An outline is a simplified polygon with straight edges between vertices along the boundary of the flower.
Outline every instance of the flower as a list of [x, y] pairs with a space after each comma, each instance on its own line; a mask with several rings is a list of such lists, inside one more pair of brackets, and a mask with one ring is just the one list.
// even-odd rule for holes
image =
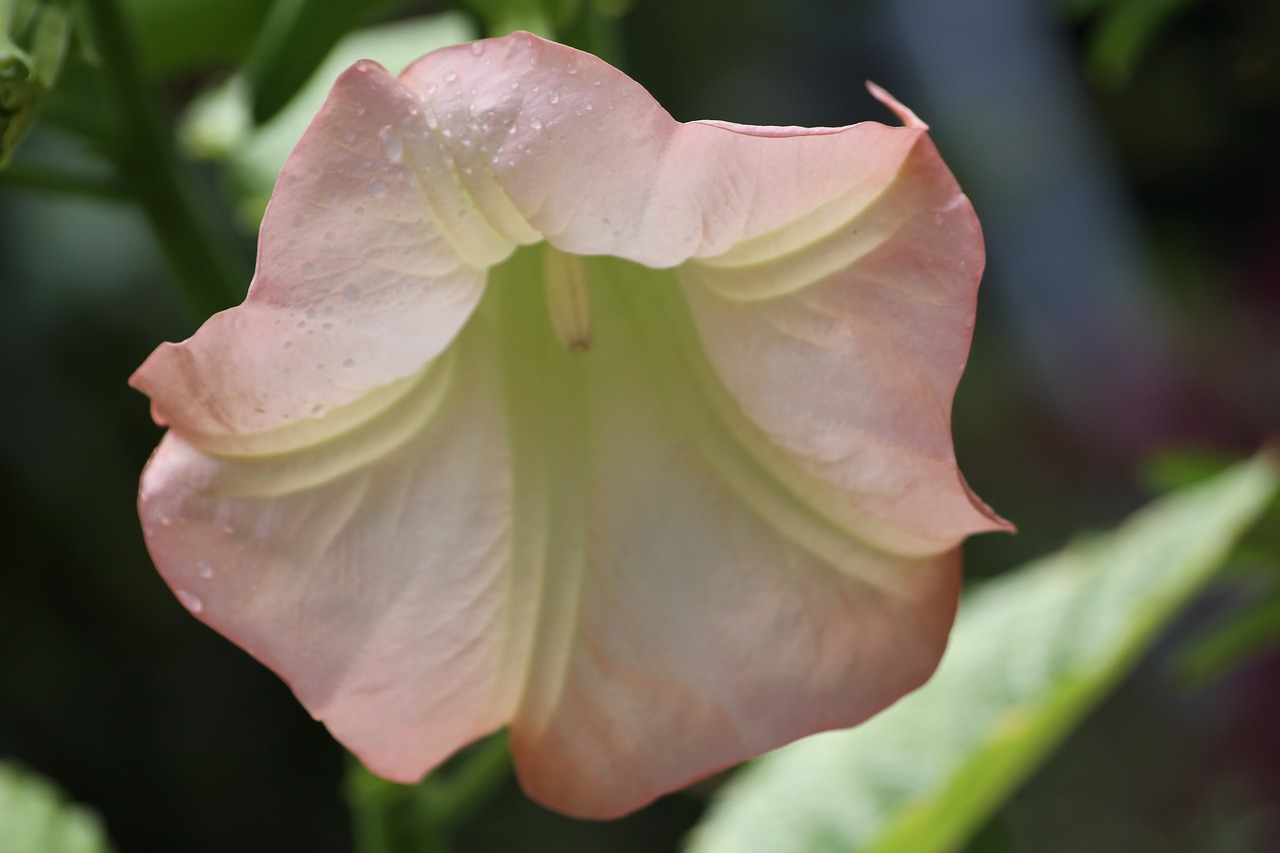
[[376, 774], [411, 782], [472, 740], [507, 725], [518, 775], [532, 797], [574, 816], [615, 817], [708, 773], [817, 730], [854, 725], [926, 680], [940, 657], [958, 598], [958, 543], [970, 533], [1006, 526], [963, 483], [950, 441], [949, 408], [968, 350], [983, 252], [977, 219], [916, 118], [878, 89], [872, 89], [907, 125], [809, 129], [675, 121], [636, 83], [594, 57], [523, 33], [429, 53], [397, 78], [367, 60], [344, 72], [284, 167], [262, 226], [257, 271], [245, 304], [214, 316], [188, 341], [160, 346], [132, 378], [168, 431], [142, 477], [139, 512], [155, 564], [188, 609], [281, 675], [306, 707]]

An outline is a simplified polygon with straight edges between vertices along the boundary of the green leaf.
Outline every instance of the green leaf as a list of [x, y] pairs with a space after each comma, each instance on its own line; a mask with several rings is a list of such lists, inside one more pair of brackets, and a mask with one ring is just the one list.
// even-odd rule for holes
[[395, 73], [429, 51], [475, 37], [468, 18], [453, 12], [440, 15], [413, 19], [358, 31], [338, 43], [287, 105], [268, 122], [257, 128], [253, 126], [248, 85], [242, 78], [234, 78], [220, 88], [200, 96], [185, 116], [180, 133], [182, 145], [191, 155], [202, 158], [226, 160], [241, 200], [239, 214], [246, 224], [255, 230], [283, 163], [320, 106], [340, 73], [359, 59], [373, 59]]
[[48, 781], [36, 774], [13, 764], [0, 762], [0, 838], [5, 853], [106, 853], [111, 850], [98, 817], [83, 807], [68, 803], [59, 791]]
[[18, 143], [34, 122], [45, 96], [55, 83], [60, 72], [71, 37], [72, 21], [66, 0], [53, 0], [22, 9], [0, 0], [0, 170], [7, 165]]
[[1280, 590], [1272, 589], [1266, 598], [1239, 612], [1235, 612], [1198, 638], [1190, 642], [1188, 647], [1176, 660], [1177, 674], [1184, 684], [1199, 685], [1223, 676], [1276, 646], [1280, 641]]
[[1089, 69], [1096, 81], [1106, 86], [1117, 88], [1127, 85], [1149, 46], [1164, 26], [1199, 0], [1118, 0], [1111, 3], [1102, 14], [1090, 47]]
[[266, 122], [288, 103], [313, 74], [329, 52], [346, 34], [373, 19], [379, 14], [407, 4], [407, 0], [366, 0], [360, 4], [347, 0], [277, 0], [266, 20], [245, 66], [245, 75], [248, 81], [255, 125]]
[[141, 63], [149, 75], [168, 76], [216, 66], [238, 63], [244, 59], [274, 3], [266, 0], [121, 0], [136, 37]]
[[859, 728], [814, 736], [746, 765], [723, 790], [688, 843], [690, 853], [733, 853], [751, 851], [922, 853], [957, 849], [1127, 671], [1176, 612], [1213, 575], [1240, 534], [1262, 513], [1280, 485], [1275, 460], [1264, 457], [1234, 468], [1208, 482], [1156, 502], [1111, 533], [1086, 540], [981, 586], [964, 600], [944, 661], [930, 683]]

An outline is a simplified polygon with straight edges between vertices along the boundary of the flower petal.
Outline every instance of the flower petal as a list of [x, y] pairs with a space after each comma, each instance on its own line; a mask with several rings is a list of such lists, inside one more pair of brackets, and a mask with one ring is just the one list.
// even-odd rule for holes
[[[418, 100], [376, 64], [362, 61], [343, 74], [285, 166], [263, 221], [257, 272], [244, 305], [214, 316], [187, 342], [159, 347], [130, 380], [152, 398], [155, 417], [198, 443], [210, 437], [228, 438], [291, 425], [354, 403], [370, 389], [414, 374], [453, 339], [482, 295], [485, 269], [508, 255], [515, 243], [475, 215], [442, 148], [427, 142], [426, 120]], [[342, 430], [347, 423], [313, 426], [305, 441]]]
[[879, 523], [878, 529], [850, 518], [851, 527], [880, 547], [904, 553], [928, 553], [953, 546], [970, 533], [1010, 528], [971, 492], [958, 471], [950, 431], [951, 403], [968, 354], [984, 254], [978, 220], [930, 141], [913, 128], [898, 129], [912, 143], [876, 192], [861, 207], [840, 201], [835, 219], [810, 214], [715, 258], [690, 262], [680, 269], [685, 290], [714, 369], [747, 415], [785, 455], [763, 450], [782, 477], [794, 465], [836, 487], [862, 516]]
[[432, 52], [405, 70], [400, 80], [430, 104], [454, 160], [465, 170], [464, 182], [492, 219], [502, 211], [527, 223], [553, 245], [569, 253], [618, 256], [652, 267], [671, 267], [693, 257], [714, 257], [738, 249], [721, 262], [750, 262], [760, 251], [771, 257], [812, 240], [815, 233], [845, 225], [851, 211], [861, 210], [882, 190], [924, 131], [917, 119], [910, 128], [894, 128], [871, 122], [840, 129], [758, 128], [714, 122], [677, 123], [639, 84], [594, 56], [523, 33]]
[[380, 418], [319, 445], [272, 456], [224, 457], [205, 454], [171, 430], [144, 471], [139, 507], [150, 552], [162, 575], [189, 610], [284, 677], [305, 706], [374, 771], [391, 779], [413, 781], [466, 743], [499, 727], [509, 718], [522, 681], [525, 658], [509, 659], [509, 623], [519, 618], [509, 592], [510, 472], [496, 359], [468, 341], [476, 336], [470, 329], [444, 363], [433, 364]]
[[602, 259], [593, 263], [600, 332], [591, 353], [589, 521], [569, 647], [563, 667], [536, 669], [510, 732], [521, 782], [532, 796], [559, 810], [593, 819], [618, 816], [690, 781], [814, 731], [856, 724], [920, 684], [936, 666], [953, 616], [959, 580], [957, 552], [919, 558], [894, 557], [869, 548], [808, 508], [759, 466], [721, 419], [688, 366], [688, 343], [697, 344], [690, 320], [670, 313], [680, 300], [676, 278]]

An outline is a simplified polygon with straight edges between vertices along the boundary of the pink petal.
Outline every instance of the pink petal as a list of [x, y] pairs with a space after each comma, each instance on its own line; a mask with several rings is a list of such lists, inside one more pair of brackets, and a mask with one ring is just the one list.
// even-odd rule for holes
[[797, 468], [834, 486], [855, 510], [844, 517], [849, 528], [880, 547], [905, 553], [928, 553], [953, 546], [970, 533], [1009, 527], [972, 494], [959, 473], [950, 434], [951, 402], [967, 358], [984, 255], [980, 230], [972, 209], [927, 138], [901, 128], [913, 143], [869, 203], [845, 210], [842, 223], [825, 223], [808, 244], [778, 252], [754, 252], [745, 260], [743, 247], [681, 268], [684, 288], [715, 370], [749, 417], [783, 453], [768, 456], [779, 476], [795, 480]]
[[563, 668], [533, 668], [530, 687], [510, 729], [520, 780], [531, 795], [557, 810], [592, 819], [615, 817], [708, 774], [815, 731], [857, 724], [921, 683], [937, 666], [954, 613], [959, 581], [958, 552], [916, 558], [894, 557], [866, 547], [811, 512], [751, 462], [747, 451], [723, 422], [698, 379], [709, 375], [688, 317], [681, 318], [674, 282], [623, 270], [616, 271], [595, 293], [601, 302], [598, 346], [592, 348], [590, 491], [585, 559], [571, 611], [552, 624], [573, 623]]
[[382, 417], [327, 443], [276, 456], [233, 458], [206, 455], [170, 431], [145, 470], [139, 504], [148, 546], [164, 578], [193, 613], [283, 676], [301, 702], [374, 771], [395, 780], [413, 781], [466, 743], [503, 725], [511, 715], [525, 660], [506, 657], [511, 645], [507, 626], [520, 615], [509, 591], [510, 471], [496, 360], [480, 348], [463, 346], [455, 364], [438, 365]]
[[[453, 169], [435, 145], [424, 142], [422, 104], [376, 64], [363, 61], [344, 73], [284, 167], [263, 222], [257, 271], [244, 305], [213, 317], [187, 342], [159, 347], [130, 380], [152, 398], [155, 418], [196, 441], [218, 436], [225, 451], [230, 437], [261, 432], [320, 417], [360, 399], [369, 389], [412, 375], [450, 343], [481, 296], [486, 268], [507, 256], [515, 245], [462, 203]], [[344, 425], [312, 426], [312, 433], [331, 434]]]

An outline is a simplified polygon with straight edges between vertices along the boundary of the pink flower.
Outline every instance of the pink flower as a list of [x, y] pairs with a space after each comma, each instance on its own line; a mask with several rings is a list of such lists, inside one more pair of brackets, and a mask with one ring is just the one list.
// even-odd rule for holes
[[309, 710], [378, 775], [414, 781], [468, 742], [507, 725], [522, 785], [545, 805], [577, 816], [615, 817], [704, 775], [814, 731], [857, 724], [926, 680], [940, 656], [958, 599], [958, 543], [969, 533], [1005, 527], [967, 488], [955, 464], [948, 413], [969, 345], [983, 251], [977, 219], [916, 117], [876, 89], [906, 125], [808, 129], [674, 121], [636, 83], [592, 56], [524, 34], [434, 51], [395, 78], [370, 61], [345, 71], [285, 166], [262, 226], [257, 272], [245, 304], [212, 317], [189, 341], [160, 346], [132, 378], [169, 431], [143, 474], [139, 512], [158, 569], [188, 609], [281, 675]]

